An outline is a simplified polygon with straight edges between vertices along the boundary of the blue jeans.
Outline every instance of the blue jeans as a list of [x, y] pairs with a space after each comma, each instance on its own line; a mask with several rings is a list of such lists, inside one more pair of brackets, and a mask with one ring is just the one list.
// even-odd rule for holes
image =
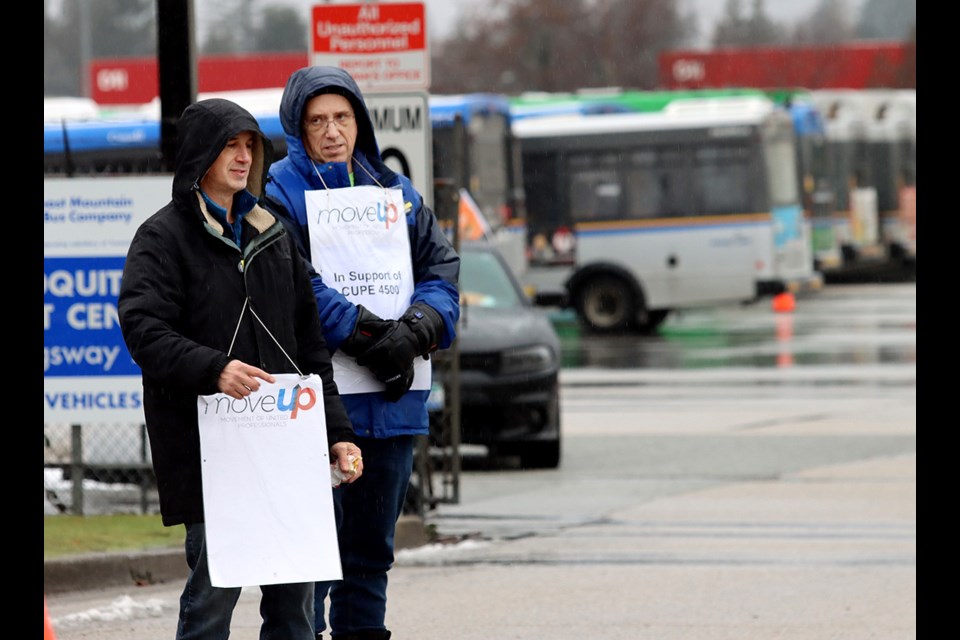
[[344, 635], [366, 630], [385, 630], [387, 574], [394, 561], [394, 537], [397, 521], [401, 514], [412, 470], [414, 443], [414, 436], [398, 436], [384, 439], [355, 438], [355, 442], [361, 449], [364, 465], [363, 475], [353, 484], [344, 484], [334, 490], [334, 503], [343, 576], [343, 581], [316, 582], [314, 598], [316, 632], [326, 630], [324, 601], [329, 592], [330, 603], [329, 622], [334, 635]]
[[[176, 639], [181, 640], [226, 640], [230, 633], [230, 625], [234, 609], [241, 593], [241, 588], [219, 588], [211, 585], [207, 560], [204, 523], [186, 525], [185, 551], [190, 572], [180, 599], [180, 611]], [[313, 612], [313, 583], [261, 585], [260, 613], [263, 621], [260, 632], [260, 640], [316, 640], [312, 626]]]

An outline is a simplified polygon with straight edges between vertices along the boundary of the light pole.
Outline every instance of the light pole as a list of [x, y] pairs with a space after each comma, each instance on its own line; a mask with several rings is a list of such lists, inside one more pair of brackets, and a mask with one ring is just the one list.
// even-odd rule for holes
[[90, 8], [90, 0], [79, 0], [78, 4], [79, 10], [79, 30], [80, 34], [79, 45], [80, 83], [81, 81], [80, 93], [82, 97], [89, 97], [92, 95], [90, 83], [90, 62], [92, 57], [91, 50], [91, 31]]

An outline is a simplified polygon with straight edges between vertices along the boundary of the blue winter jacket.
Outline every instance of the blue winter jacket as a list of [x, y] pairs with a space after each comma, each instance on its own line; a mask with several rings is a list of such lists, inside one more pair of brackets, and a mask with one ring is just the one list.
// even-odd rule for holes
[[[311, 66], [299, 69], [288, 80], [281, 99], [280, 117], [286, 136], [288, 156], [270, 166], [265, 203], [290, 229], [305, 260], [309, 263], [311, 258], [304, 191], [351, 186], [345, 163], [318, 163], [315, 170], [301, 139], [302, 114], [307, 101], [319, 93], [339, 93], [349, 99], [355, 111], [358, 135], [353, 157], [355, 186], [376, 185], [368, 172], [384, 187], [401, 186], [405, 205], [415, 288], [410, 303], [423, 302], [435, 309], [443, 319], [445, 330], [438, 348], [447, 348], [452, 344], [460, 311], [458, 287], [460, 258], [441, 229], [435, 216], [407, 177], [394, 172], [382, 161], [370, 115], [358, 86], [348, 72], [336, 67]], [[428, 433], [427, 390], [410, 390], [396, 403], [387, 402], [382, 392], [341, 395], [356, 433], [361, 436], [381, 438], [409, 434]], [[314, 289], [326, 341], [332, 353], [352, 333], [358, 314], [357, 307], [340, 292], [326, 286], [312, 267]]]

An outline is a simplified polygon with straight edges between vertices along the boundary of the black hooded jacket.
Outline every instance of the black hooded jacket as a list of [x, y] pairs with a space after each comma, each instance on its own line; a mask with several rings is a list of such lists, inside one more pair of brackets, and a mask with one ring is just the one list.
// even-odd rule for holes
[[[272, 373], [317, 373], [323, 381], [328, 444], [352, 439], [352, 430], [333, 379], [330, 357], [323, 335], [309, 276], [292, 238], [275, 218], [258, 204], [242, 218], [243, 250], [234, 241], [232, 232], [211, 215], [199, 192], [199, 183], [230, 138], [246, 130], [256, 134], [247, 190], [260, 199], [270, 147], [253, 116], [233, 102], [214, 98], [188, 106], [179, 122], [180, 144], [173, 183], [172, 201], [139, 226], [128, 251], [118, 300], [119, 320], [126, 345], [142, 372], [145, 416], [164, 525], [203, 522], [203, 514], [197, 396], [216, 393], [218, 377], [230, 359], [238, 359]], [[251, 312], [263, 321], [268, 333]], [[296, 368], [284, 352], [296, 361]]]

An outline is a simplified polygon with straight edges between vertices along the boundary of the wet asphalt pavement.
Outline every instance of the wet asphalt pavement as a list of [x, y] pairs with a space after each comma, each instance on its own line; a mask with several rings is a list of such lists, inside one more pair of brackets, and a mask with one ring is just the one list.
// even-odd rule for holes
[[[443, 541], [400, 550], [392, 573], [387, 623], [397, 640], [508, 639], [666, 639], [899, 640], [916, 638], [916, 284], [834, 286], [798, 300], [793, 314], [777, 314], [764, 304], [689, 312], [669, 319], [658, 337], [594, 339], [562, 325], [565, 365], [562, 375], [563, 461], [557, 470], [471, 469], [460, 476], [460, 500], [428, 512], [425, 523]], [[164, 583], [79, 590], [47, 596], [58, 640], [173, 637], [181, 579], [172, 577]], [[235, 614], [232, 640], [258, 638], [258, 589], [245, 589]]]

